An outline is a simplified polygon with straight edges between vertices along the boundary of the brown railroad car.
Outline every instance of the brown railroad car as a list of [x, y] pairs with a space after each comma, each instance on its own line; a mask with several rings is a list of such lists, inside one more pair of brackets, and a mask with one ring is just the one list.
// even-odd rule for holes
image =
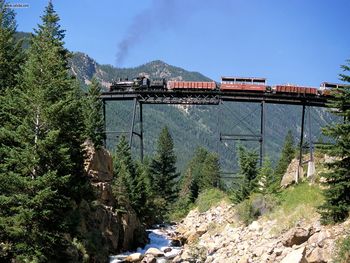
[[189, 81], [168, 81], [167, 86], [168, 89], [173, 90], [215, 90], [216, 88], [216, 83], [212, 81], [213, 82], [207, 82]]
[[275, 92], [278, 93], [295, 93], [303, 95], [308, 94], [313, 95], [318, 95], [317, 88], [307, 87], [298, 86], [290, 85], [276, 85], [275, 88]]

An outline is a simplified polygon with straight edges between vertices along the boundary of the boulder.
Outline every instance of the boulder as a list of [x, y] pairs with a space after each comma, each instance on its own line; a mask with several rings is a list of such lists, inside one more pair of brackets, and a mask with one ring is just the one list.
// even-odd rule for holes
[[294, 250], [287, 255], [281, 262], [282, 263], [307, 263], [307, 262], [305, 258], [305, 251], [306, 251], [305, 247], [301, 247], [301, 248]]
[[280, 186], [283, 188], [285, 188], [294, 183], [295, 183], [296, 175], [297, 172], [299, 167], [299, 160], [295, 158], [294, 158], [289, 165], [286, 172], [282, 178]]
[[155, 258], [156, 257], [150, 254], [148, 254], [142, 259], [141, 263], [156, 263], [157, 261], [157, 259]]
[[136, 262], [141, 261], [142, 257], [142, 254], [140, 253], [134, 253], [126, 257], [125, 261], [128, 262]]
[[286, 233], [284, 238], [283, 245], [289, 247], [293, 247], [293, 245], [299, 245], [307, 241], [312, 234], [313, 234], [312, 229], [313, 228], [306, 229], [301, 227], [297, 227], [290, 230]]
[[331, 262], [332, 258], [332, 250], [323, 248], [317, 247], [311, 251], [307, 256], [306, 258], [308, 263], [324, 263]]
[[154, 248], [152, 247], [148, 249], [145, 253], [146, 255], [149, 254], [154, 255], [152, 256], [159, 257], [164, 256], [164, 253], [160, 250], [156, 248]]
[[102, 147], [98, 149], [95, 149], [90, 141], [86, 141], [83, 146], [86, 153], [84, 161], [84, 168], [89, 178], [94, 182], [108, 182], [112, 180], [113, 176], [113, 163], [111, 154], [107, 150]]

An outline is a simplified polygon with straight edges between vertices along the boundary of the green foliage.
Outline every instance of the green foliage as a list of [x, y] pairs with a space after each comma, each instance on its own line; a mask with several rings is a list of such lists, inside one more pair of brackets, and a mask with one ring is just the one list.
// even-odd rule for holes
[[337, 241], [337, 247], [336, 254], [334, 258], [334, 263], [345, 263], [350, 262], [350, 235], [348, 235], [348, 236], [344, 238]]
[[310, 185], [307, 183], [303, 182], [296, 185], [294, 185], [282, 191], [277, 195], [275, 195], [277, 199], [277, 205], [274, 210], [271, 214], [267, 215], [271, 220], [277, 220], [273, 231], [275, 234], [279, 234], [295, 226], [302, 221], [306, 223], [312, 223], [319, 215], [317, 212], [316, 207], [320, 205], [323, 201], [323, 197], [320, 189], [318, 185]]
[[[77, 221], [74, 211], [75, 204], [80, 202], [84, 195], [88, 196], [89, 189], [83, 175], [83, 152], [81, 147], [83, 140], [83, 121], [81, 109], [81, 95], [78, 87], [70, 77], [67, 65], [67, 52], [63, 46], [63, 35], [58, 24], [59, 19], [50, 2], [42, 18], [42, 23], [33, 38], [31, 47], [28, 52], [28, 59], [23, 67], [23, 76], [21, 76], [21, 86], [7, 90], [4, 97], [0, 98], [0, 119], [4, 121], [0, 129], [0, 182], [0, 241], [9, 246], [1, 261], [32, 261], [36, 262], [61, 261], [69, 258], [67, 251], [72, 245], [67, 233], [75, 234]], [[9, 79], [14, 78], [11, 72]]]
[[266, 158], [263, 163], [263, 165], [259, 171], [257, 178], [258, 184], [257, 190], [256, 191], [262, 194], [274, 194], [278, 193], [279, 189], [279, 181], [276, 177], [272, 168], [271, 162], [269, 158]]
[[103, 107], [103, 102], [99, 97], [101, 92], [101, 88], [96, 78], [93, 78], [90, 85], [88, 87], [88, 93], [84, 105], [84, 117], [85, 127], [86, 131], [85, 131], [87, 138], [91, 140], [95, 147], [98, 148], [102, 146], [104, 141], [105, 135], [104, 130]]
[[180, 199], [184, 198], [189, 200], [190, 202], [194, 202], [200, 193], [206, 189], [220, 186], [220, 167], [219, 160], [217, 154], [210, 153], [205, 149], [200, 147], [196, 150], [195, 155], [190, 161], [187, 169], [184, 175], [181, 179], [180, 186], [180, 191], [179, 195]]
[[306, 183], [299, 183], [299, 184], [289, 188], [281, 192], [278, 196], [281, 206], [286, 213], [292, 213], [300, 204], [307, 205], [311, 207], [317, 207], [321, 202], [322, 204], [323, 199], [320, 188], [315, 185], [310, 185]]
[[[326, 187], [323, 193], [325, 197], [325, 203], [320, 208], [322, 223], [329, 223], [340, 222], [344, 220], [349, 216], [350, 208], [350, 85], [341, 87], [333, 92], [335, 99], [331, 101], [329, 106], [332, 113], [343, 118], [344, 119], [343, 123], [333, 124], [324, 129], [324, 134], [334, 139], [335, 143], [326, 149], [327, 154], [331, 156], [338, 157], [333, 162], [328, 164], [329, 171], [321, 175], [326, 179], [325, 183]], [[348, 60], [346, 65], [341, 66], [345, 72], [350, 72], [350, 60]], [[350, 82], [350, 76], [345, 74], [340, 74], [342, 80], [346, 82]]]
[[116, 198], [118, 205], [118, 209], [126, 210], [126, 208], [130, 205], [133, 207], [135, 207], [135, 177], [135, 169], [131, 154], [130, 148], [126, 139], [125, 136], [122, 136], [116, 148], [116, 150], [113, 156], [114, 175], [114, 180], [112, 184], [112, 188], [115, 199]]
[[[159, 202], [158, 203], [163, 205], [159, 207], [160, 211], [169, 211], [169, 205], [173, 203], [176, 199], [177, 193], [176, 184], [176, 180], [179, 175], [176, 171], [176, 157], [174, 151], [174, 147], [172, 138], [167, 127], [164, 127], [161, 132], [158, 140], [157, 151], [156, 155], [151, 161], [149, 170], [152, 178], [154, 193], [156, 193]], [[161, 202], [161, 200], [165, 200]]]
[[16, 29], [16, 25], [15, 14], [13, 10], [5, 7], [7, 3], [3, 0], [0, 0], [0, 96], [4, 94], [5, 89], [9, 88], [13, 89], [17, 85], [18, 81], [18, 75], [21, 71], [21, 66], [24, 61], [24, 55], [21, 47], [22, 43], [16, 39], [15, 35]]
[[281, 154], [276, 166], [275, 170], [275, 174], [277, 181], [279, 184], [288, 167], [295, 155], [294, 140], [292, 134], [293, 133], [289, 130], [285, 138]]
[[200, 193], [195, 203], [195, 204], [198, 208], [199, 212], [204, 212], [209, 210], [209, 209], [223, 200], [227, 199], [227, 195], [222, 191], [216, 188], [210, 188], [212, 189], [207, 189]]
[[234, 203], [238, 203], [249, 197], [249, 195], [257, 189], [257, 180], [258, 170], [257, 166], [258, 156], [255, 151], [250, 151], [241, 146], [238, 148], [239, 156], [239, 175], [243, 178], [238, 186], [238, 187], [233, 186], [231, 190], [231, 199]]
[[237, 205], [236, 206], [236, 213], [238, 217], [239, 221], [240, 220], [247, 225], [248, 225], [252, 222], [257, 219], [261, 216], [265, 214], [270, 213], [276, 205], [278, 201], [274, 195], [264, 194], [266, 195], [260, 194], [256, 194], [256, 193], [251, 195], [248, 199], [246, 199]]

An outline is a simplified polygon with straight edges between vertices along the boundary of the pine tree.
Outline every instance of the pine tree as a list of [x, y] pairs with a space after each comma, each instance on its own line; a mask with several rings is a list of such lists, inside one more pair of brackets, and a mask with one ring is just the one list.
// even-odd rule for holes
[[[167, 127], [164, 127], [161, 132], [158, 140], [157, 151], [156, 155], [151, 162], [150, 167], [150, 172], [152, 175], [155, 191], [158, 195], [158, 197], [163, 199], [166, 202], [161, 202], [161, 200], [158, 202], [167, 206], [175, 201], [177, 193], [176, 184], [176, 180], [179, 175], [176, 171], [176, 157], [174, 151], [174, 147], [172, 138]], [[161, 208], [167, 210], [167, 207]]]
[[[23, 71], [22, 83], [21, 87], [11, 90], [8, 106], [14, 109], [5, 113], [1, 110], [0, 115], [6, 115], [7, 121], [0, 130], [0, 148], [1, 154], [4, 158], [0, 166], [0, 180], [5, 183], [0, 184], [0, 240], [8, 249], [3, 259], [12, 259], [16, 261], [33, 261], [38, 262], [61, 261], [69, 258], [66, 252], [71, 245], [66, 233], [71, 233], [75, 231], [76, 223], [73, 219], [74, 209], [74, 203], [78, 203], [88, 188], [83, 176], [83, 161], [82, 142], [83, 126], [81, 110], [81, 95], [78, 87], [69, 75], [67, 64], [68, 51], [63, 47], [63, 32], [58, 24], [59, 18], [50, 2], [42, 18], [42, 22], [33, 39]], [[7, 144], [10, 137], [12, 144]], [[20, 110], [15, 109], [20, 104]]]
[[87, 138], [91, 140], [95, 147], [98, 148], [102, 146], [105, 138], [104, 127], [103, 112], [103, 102], [99, 97], [101, 92], [101, 88], [96, 78], [93, 78], [88, 88], [88, 92], [87, 97], [85, 101], [84, 108], [85, 123], [86, 133]]
[[201, 180], [199, 182], [200, 191], [202, 191], [209, 188], [215, 187], [219, 188], [220, 186], [220, 168], [219, 159], [217, 154], [209, 153], [208, 153], [205, 160], [203, 168]]
[[[329, 126], [323, 131], [325, 135], [335, 139], [334, 145], [327, 147], [326, 152], [331, 156], [337, 157], [332, 163], [328, 164], [329, 171], [321, 175], [326, 178], [325, 186], [327, 186], [323, 192], [325, 199], [325, 203], [320, 207], [321, 219], [324, 223], [340, 222], [344, 220], [349, 216], [350, 208], [350, 85], [344, 85], [343, 87], [339, 87], [333, 92], [334, 98], [329, 104], [330, 110], [332, 113], [343, 118], [343, 123], [334, 124]], [[350, 60], [347, 60], [347, 64], [342, 66], [342, 69], [346, 72], [350, 72]], [[340, 74], [341, 80], [346, 82], [350, 82], [350, 76], [345, 74]]]
[[263, 165], [259, 171], [257, 179], [258, 184], [257, 191], [258, 192], [264, 194], [264, 195], [269, 194], [275, 194], [278, 192], [279, 186], [279, 182], [276, 177], [273, 170], [270, 159], [266, 158], [263, 163]]
[[249, 197], [249, 195], [257, 189], [257, 180], [258, 170], [257, 166], [258, 156], [255, 151], [250, 151], [246, 149], [242, 146], [238, 147], [239, 161], [239, 174], [242, 178], [241, 182], [236, 189], [234, 184], [231, 190], [232, 192], [231, 197], [234, 203], [238, 203]]
[[6, 88], [13, 88], [17, 85], [18, 81], [18, 75], [20, 72], [20, 68], [24, 61], [24, 55], [21, 47], [22, 43], [20, 41], [16, 41], [15, 38], [16, 27], [15, 14], [10, 8], [6, 8], [6, 3], [4, 0], [0, 0], [0, 96], [4, 94]]
[[115, 178], [116, 178], [116, 182], [123, 182], [126, 191], [125, 193], [121, 192], [122, 194], [126, 195], [125, 198], [128, 198], [132, 207], [135, 208], [135, 203], [137, 198], [135, 190], [136, 183], [135, 178], [136, 173], [134, 164], [132, 158], [131, 154], [131, 150], [125, 136], [121, 136], [115, 152], [113, 158]]
[[282, 179], [282, 178], [286, 171], [289, 165], [293, 159], [295, 154], [294, 141], [292, 134], [293, 133], [289, 130], [286, 136], [280, 157], [275, 169], [275, 175], [279, 183]]

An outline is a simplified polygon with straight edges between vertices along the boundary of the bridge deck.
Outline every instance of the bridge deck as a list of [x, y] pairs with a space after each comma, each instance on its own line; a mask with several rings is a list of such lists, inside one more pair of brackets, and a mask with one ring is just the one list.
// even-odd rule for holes
[[101, 94], [101, 99], [105, 101], [122, 100], [131, 100], [136, 99], [140, 102], [146, 104], [187, 104], [210, 105], [216, 105], [223, 101], [255, 102], [262, 102], [274, 104], [304, 105], [322, 107], [326, 107], [327, 101], [329, 97], [307, 94], [281, 94], [269, 92], [257, 92], [235, 91], [231, 92], [213, 91], [182, 91], [156, 90], [152, 91], [146, 90], [137, 90], [133, 91], [121, 91], [105, 92]]

